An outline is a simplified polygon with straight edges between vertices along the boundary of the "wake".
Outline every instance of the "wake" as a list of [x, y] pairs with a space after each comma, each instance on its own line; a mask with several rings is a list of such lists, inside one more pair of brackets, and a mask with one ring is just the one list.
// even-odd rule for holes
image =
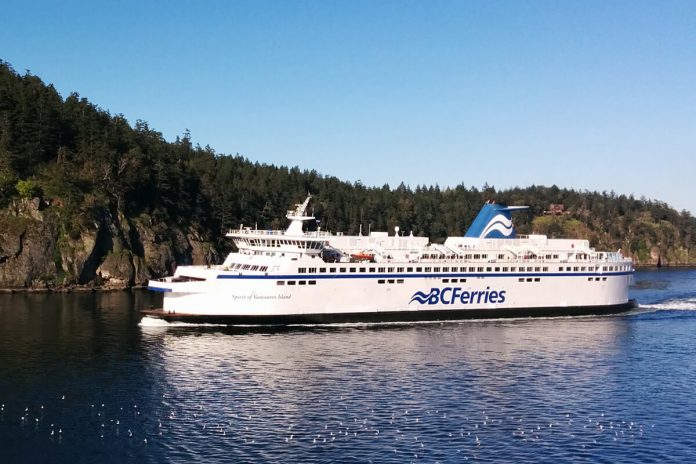
[[639, 309], [659, 311], [663, 310], [696, 311], [696, 297], [690, 297], [688, 298], [677, 298], [671, 299], [661, 302], [650, 304], [640, 304]]
[[170, 322], [161, 319], [145, 316], [140, 320], [139, 326], [144, 327], [202, 327], [200, 326], [206, 327], [225, 326], [225, 324], [197, 323], [190, 323], [178, 321]]

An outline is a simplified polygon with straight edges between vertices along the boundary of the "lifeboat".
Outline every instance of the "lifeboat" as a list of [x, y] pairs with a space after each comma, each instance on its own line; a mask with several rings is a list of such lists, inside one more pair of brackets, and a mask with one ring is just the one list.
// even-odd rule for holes
[[356, 253], [350, 255], [352, 259], [353, 259], [360, 262], [374, 262], [375, 256], [374, 252], [369, 251], [367, 250], [363, 250], [362, 252]]

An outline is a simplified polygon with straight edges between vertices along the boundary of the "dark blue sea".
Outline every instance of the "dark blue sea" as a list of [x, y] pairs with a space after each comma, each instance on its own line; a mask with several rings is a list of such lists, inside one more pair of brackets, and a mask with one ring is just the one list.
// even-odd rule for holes
[[144, 291], [83, 294], [34, 294], [0, 295], [0, 463], [159, 462], [398, 463], [523, 462], [677, 463], [696, 462], [696, 269], [663, 269], [638, 271], [630, 295], [641, 303], [638, 310], [615, 316], [472, 321], [428, 324], [307, 327], [267, 330], [218, 326], [159, 325], [141, 322], [140, 309], [159, 304], [155, 296]]

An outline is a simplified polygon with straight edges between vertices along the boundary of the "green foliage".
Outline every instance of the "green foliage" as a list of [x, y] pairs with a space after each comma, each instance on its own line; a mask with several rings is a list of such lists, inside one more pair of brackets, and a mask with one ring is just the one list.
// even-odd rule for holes
[[[209, 147], [193, 146], [188, 130], [172, 144], [141, 120], [131, 127], [122, 115], [112, 115], [74, 93], [63, 100], [53, 87], [29, 74], [20, 77], [8, 64], [0, 61], [0, 208], [8, 205], [13, 196], [28, 197], [41, 193], [59, 216], [65, 236], [77, 239], [83, 229], [105, 217], [147, 218], [150, 228], [177, 224], [193, 227], [222, 251], [229, 245], [219, 232], [244, 225], [265, 228], [283, 226], [286, 208], [304, 199], [307, 192], [314, 194], [313, 211], [323, 230], [350, 232], [400, 229], [402, 233], [429, 236], [436, 242], [450, 235], [462, 235], [486, 200], [531, 206], [530, 212], [517, 214], [515, 218], [519, 233], [543, 233], [555, 237], [588, 237], [594, 247], [610, 249], [620, 248], [647, 262], [656, 251], [685, 261], [696, 255], [696, 219], [686, 211], [680, 213], [663, 203], [622, 195], [538, 186], [500, 190], [486, 184], [481, 190], [461, 184], [451, 188], [428, 186], [369, 187], [293, 167], [259, 164], [238, 155], [220, 155]], [[564, 204], [566, 216], [544, 216], [544, 211], [553, 203]]]
[[15, 188], [21, 198], [33, 198], [39, 196], [40, 192], [39, 188], [34, 181], [30, 180], [19, 180], [16, 185]]

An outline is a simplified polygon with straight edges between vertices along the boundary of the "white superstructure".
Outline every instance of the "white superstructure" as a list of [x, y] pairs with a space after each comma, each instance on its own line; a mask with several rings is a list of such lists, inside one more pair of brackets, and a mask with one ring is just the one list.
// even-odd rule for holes
[[241, 227], [227, 234], [239, 250], [228, 255], [223, 264], [214, 266], [180, 266], [173, 277], [149, 281], [149, 289], [164, 292], [163, 309], [144, 311], [149, 315], [170, 320], [189, 320], [238, 323], [304, 323], [437, 320], [473, 318], [616, 312], [632, 308], [633, 304], [628, 298], [628, 287], [634, 270], [632, 261], [617, 252], [594, 251], [586, 240], [548, 238], [542, 235], [516, 237], [509, 212], [522, 208], [486, 203], [464, 237], [450, 237], [442, 244], [430, 244], [428, 238], [373, 232], [366, 236], [332, 235], [323, 231], [303, 232], [303, 222], [315, 219], [306, 214], [310, 196], [286, 215], [291, 225], [284, 231], [259, 230]]

